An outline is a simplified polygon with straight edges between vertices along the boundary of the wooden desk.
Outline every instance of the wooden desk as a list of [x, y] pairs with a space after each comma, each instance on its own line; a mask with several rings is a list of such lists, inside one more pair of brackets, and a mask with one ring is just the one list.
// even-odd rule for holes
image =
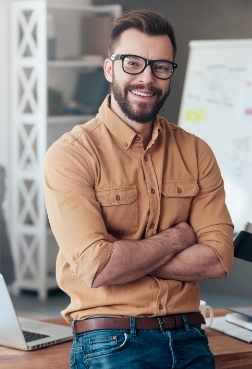
[[[69, 369], [69, 357], [71, 346], [71, 341], [53, 346], [32, 351], [27, 352], [1, 347], [0, 348], [0, 369], [8, 369], [12, 368], [21, 369], [33, 368], [38, 369]], [[214, 330], [207, 328], [206, 330], [210, 347], [215, 356], [216, 364], [216, 369], [252, 369], [252, 345], [228, 336]], [[225, 314], [228, 312], [223, 309], [215, 309], [215, 316], [220, 316]], [[48, 321], [55, 323], [64, 324], [63, 319], [51, 319]]]
[[[242, 341], [229, 336], [223, 334], [210, 328], [206, 328], [206, 330], [209, 342], [209, 345], [215, 357], [216, 363], [216, 369], [252, 369], [252, 345]], [[225, 315], [228, 311], [224, 309], [214, 309], [214, 316], [221, 316]]]

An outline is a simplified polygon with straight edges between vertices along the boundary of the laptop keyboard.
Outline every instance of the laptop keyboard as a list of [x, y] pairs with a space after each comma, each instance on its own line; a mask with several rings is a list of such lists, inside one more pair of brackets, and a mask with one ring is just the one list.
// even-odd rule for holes
[[30, 342], [36, 340], [48, 337], [49, 337], [51, 336], [47, 335], [31, 332], [27, 331], [23, 331], [24, 337], [26, 342]]

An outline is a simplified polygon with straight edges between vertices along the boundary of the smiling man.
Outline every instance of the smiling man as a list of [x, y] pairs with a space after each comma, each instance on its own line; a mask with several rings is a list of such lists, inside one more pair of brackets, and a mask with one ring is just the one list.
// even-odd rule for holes
[[111, 83], [111, 93], [102, 104], [96, 117], [87, 123], [76, 127], [53, 144], [46, 154], [44, 182], [46, 203], [51, 227], [59, 246], [57, 262], [57, 280], [60, 288], [68, 294], [71, 300], [69, 305], [62, 313], [63, 317], [73, 325], [74, 338], [70, 361], [71, 368], [138, 369], [154, 369], [215, 368], [214, 359], [208, 347], [207, 337], [201, 327], [205, 320], [199, 311], [200, 296], [198, 284], [199, 280], [225, 278], [230, 270], [233, 258], [233, 225], [226, 207], [223, 181], [213, 153], [205, 142], [157, 115], [170, 92], [171, 78], [177, 66], [175, 62], [176, 46], [173, 29], [167, 19], [160, 14], [147, 10], [135, 10], [123, 14], [113, 22], [108, 57], [104, 63], [105, 78]]
[[[111, 57], [105, 61], [105, 75], [108, 81], [112, 83], [111, 108], [122, 120], [139, 133], [144, 134], [146, 131], [146, 144], [148, 144], [152, 130], [152, 125], [155, 118], [165, 101], [170, 91], [170, 79], [177, 64], [173, 62], [176, 50], [175, 39], [173, 48], [170, 38], [166, 35], [147, 35], [140, 31], [134, 28], [132, 29], [126, 29], [121, 35], [119, 40], [111, 41], [110, 49]], [[130, 48], [131, 54], [126, 54], [129, 50], [128, 44], [132, 46]], [[111, 54], [115, 48], [117, 54]], [[138, 55], [141, 46], [141, 56]], [[156, 60], [158, 54], [160, 59]]]

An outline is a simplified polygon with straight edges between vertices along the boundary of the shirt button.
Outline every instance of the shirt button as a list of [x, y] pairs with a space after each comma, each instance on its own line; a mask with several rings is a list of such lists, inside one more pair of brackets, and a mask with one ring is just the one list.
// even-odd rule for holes
[[152, 194], [155, 194], [155, 189], [152, 188], [151, 191]]
[[116, 198], [115, 196], [116, 201], [120, 201], [121, 197], [120, 199], [120, 195], [116, 195]]
[[161, 304], [159, 304], [159, 310], [162, 310], [163, 309], [163, 305]]
[[148, 157], [146, 156], [144, 156], [144, 160], [147, 161], [148, 161]]
[[128, 143], [126, 141], [124, 144], [124, 147], [128, 147]]
[[140, 141], [140, 137], [138, 136], [136, 136], [136, 141]]
[[178, 187], [177, 190], [178, 193], [182, 193], [182, 189]]
[[150, 226], [150, 228], [154, 228], [154, 223], [151, 223]]

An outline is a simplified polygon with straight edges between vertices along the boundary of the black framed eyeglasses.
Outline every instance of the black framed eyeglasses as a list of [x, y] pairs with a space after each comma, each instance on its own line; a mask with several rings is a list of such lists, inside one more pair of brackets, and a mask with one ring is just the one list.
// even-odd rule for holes
[[178, 65], [177, 63], [172, 62], [168, 60], [151, 60], [135, 55], [117, 54], [113, 54], [110, 59], [113, 61], [118, 60], [122, 60], [122, 68], [124, 72], [132, 75], [136, 75], [142, 73], [149, 64], [152, 72], [156, 78], [164, 80], [170, 79]]

